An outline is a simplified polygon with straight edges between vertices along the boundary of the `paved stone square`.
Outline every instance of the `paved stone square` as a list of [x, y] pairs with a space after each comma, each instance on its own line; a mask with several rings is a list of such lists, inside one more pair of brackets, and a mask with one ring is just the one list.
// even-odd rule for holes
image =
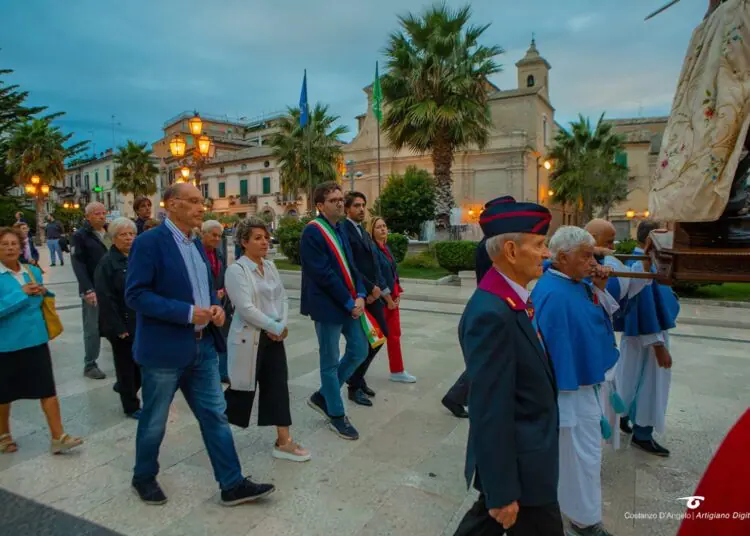
[[[380, 353], [367, 379], [377, 394], [372, 409], [349, 404], [350, 417], [362, 436], [357, 442], [343, 441], [328, 430], [323, 420], [304, 403], [319, 383], [317, 344], [311, 322], [298, 315], [297, 291], [290, 289], [292, 316], [286, 349], [289, 361], [294, 436], [313, 452], [313, 460], [302, 465], [271, 458], [274, 430], [255, 427], [255, 415], [249, 430], [234, 429], [235, 441], [245, 472], [257, 480], [275, 482], [278, 491], [262, 503], [226, 509], [218, 504], [218, 489], [195, 421], [180, 393], [176, 397], [170, 415], [167, 436], [161, 451], [161, 482], [170, 500], [164, 507], [144, 506], [129, 489], [134, 453], [136, 422], [125, 417], [112, 387], [115, 379], [109, 344], [103, 339], [100, 365], [108, 377], [100, 382], [84, 378], [79, 300], [68, 263], [64, 268], [50, 268], [45, 276], [57, 295], [66, 332], [50, 344], [63, 417], [68, 433], [85, 436], [85, 446], [64, 456], [49, 456], [47, 427], [37, 401], [19, 401], [13, 405], [12, 426], [20, 451], [0, 456], [0, 488], [125, 535], [188, 535], [215, 534], [261, 536], [290, 535], [388, 535], [421, 536], [450, 535], [475, 496], [466, 489], [462, 476], [468, 423], [453, 417], [440, 404], [440, 398], [464, 368], [455, 336], [461, 305], [405, 300], [403, 316], [404, 352], [407, 369], [419, 379], [415, 385], [390, 383], [385, 349]], [[669, 459], [657, 459], [630, 448], [605, 450], [603, 471], [605, 522], [616, 536], [675, 535], [678, 521], [631, 521], [625, 513], [682, 512], [685, 506], [675, 499], [691, 495], [713, 452], [750, 400], [750, 330], [691, 324], [678, 327], [673, 338], [674, 370], [665, 444], [673, 452]], [[745, 309], [725, 309], [726, 321], [745, 314]], [[2, 527], [12, 516], [0, 515], [0, 534], [8, 534]]]

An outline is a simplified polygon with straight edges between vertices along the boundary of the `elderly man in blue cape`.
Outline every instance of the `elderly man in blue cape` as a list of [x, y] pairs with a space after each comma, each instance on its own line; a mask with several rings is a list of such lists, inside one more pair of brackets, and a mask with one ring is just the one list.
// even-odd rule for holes
[[[595, 240], [595, 255], [601, 265], [609, 267], [618, 272], [642, 272], [651, 270], [651, 261], [626, 265], [611, 254], [615, 248], [616, 229], [612, 223], [603, 219], [593, 219], [585, 227]], [[615, 323], [633, 307], [636, 297], [645, 289], [650, 288], [651, 279], [620, 277], [609, 277], [607, 283], [606, 290], [613, 299], [603, 296], [601, 303]], [[606, 380], [601, 391], [601, 399], [606, 417], [611, 429], [616, 429], [621, 415], [625, 413], [627, 409], [622, 399], [618, 383], [616, 379], [617, 366], [607, 371]], [[620, 434], [612, 434], [608, 441], [614, 449], [618, 449], [620, 445]]]
[[598, 265], [595, 256], [595, 241], [591, 234], [578, 227], [565, 226], [558, 229], [550, 240], [549, 246], [553, 262], [537, 283], [531, 295], [536, 311], [539, 333], [553, 364], [559, 391], [558, 401], [560, 417], [559, 446], [560, 475], [558, 493], [562, 513], [571, 521], [571, 533], [583, 536], [609, 536], [602, 524], [601, 477], [601, 439], [608, 436], [609, 426], [604, 415], [600, 392], [608, 371], [614, 367], [619, 356], [610, 315], [602, 304], [616, 301], [605, 291], [610, 268]]
[[[636, 297], [633, 305], [622, 318], [615, 322], [615, 330], [623, 333], [620, 344], [621, 357], [616, 369], [616, 382], [627, 409], [627, 416], [622, 418], [620, 427], [624, 432], [633, 434], [632, 443], [646, 452], [663, 457], [669, 456], [669, 451], [653, 439], [653, 432], [663, 433], [666, 410], [671, 379], [672, 358], [669, 349], [669, 330], [675, 327], [680, 308], [679, 303], [671, 289], [663, 285], [654, 284]], [[637, 238], [641, 248], [646, 244], [649, 234], [659, 228], [659, 224], [652, 221], [642, 221], [638, 227]], [[635, 254], [642, 253], [643, 249], [637, 248]], [[639, 268], [639, 262], [632, 265], [634, 269]]]
[[553, 369], [534, 326], [534, 312], [528, 300], [528, 284], [542, 274], [543, 261], [550, 256], [544, 240], [551, 220], [549, 210], [536, 204], [515, 202], [511, 197], [506, 202], [489, 205], [479, 220], [486, 238], [486, 248], [492, 263], [467, 305], [459, 325], [459, 340], [464, 357], [469, 384], [469, 434], [466, 459], [466, 480], [480, 491], [479, 498], [460, 523], [455, 536], [485, 536], [507, 534], [515, 536], [563, 536], [563, 526], [557, 496], [558, 474], [558, 424], [557, 391]]

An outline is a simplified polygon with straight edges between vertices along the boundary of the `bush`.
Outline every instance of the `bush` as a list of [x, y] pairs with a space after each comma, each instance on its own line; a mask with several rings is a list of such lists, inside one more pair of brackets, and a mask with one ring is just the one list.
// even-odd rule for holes
[[394, 256], [397, 263], [401, 263], [404, 259], [408, 250], [408, 246], [409, 242], [407, 237], [398, 233], [389, 233], [387, 240], [387, 244], [390, 248]]
[[56, 206], [52, 213], [53, 217], [61, 224], [68, 235], [72, 235], [74, 227], [79, 228], [83, 225], [85, 218], [83, 209], [66, 209], [60, 206]]
[[407, 258], [400, 263], [399, 266], [408, 268], [427, 269], [434, 269], [439, 268], [439, 264], [435, 257], [429, 252], [423, 252], [421, 253]]
[[418, 237], [423, 223], [432, 220], [435, 214], [435, 196], [436, 188], [434, 180], [427, 170], [419, 169], [414, 166], [409, 166], [406, 170], [404, 175], [390, 175], [382, 192], [371, 211], [373, 215], [378, 214], [384, 218], [389, 228], [397, 233], [410, 234]]
[[29, 226], [32, 231], [36, 231], [36, 211], [27, 208], [21, 203], [19, 199], [12, 197], [4, 197], [0, 196], [0, 226], [12, 226], [15, 222], [15, 213], [19, 211], [23, 213], [23, 218], [28, 222]]
[[632, 253], [638, 244], [636, 240], [632, 239], [628, 239], [619, 242], [615, 248], [615, 253], [618, 254], [628, 255]]
[[435, 250], [438, 262], [440, 266], [454, 273], [467, 270], [475, 270], [475, 255], [478, 242], [470, 241], [442, 241], [435, 244]]
[[283, 217], [280, 222], [275, 236], [279, 239], [280, 248], [289, 261], [297, 265], [301, 265], [300, 250], [300, 241], [303, 229], [310, 220], [310, 218], [306, 218], [298, 219], [294, 217]]

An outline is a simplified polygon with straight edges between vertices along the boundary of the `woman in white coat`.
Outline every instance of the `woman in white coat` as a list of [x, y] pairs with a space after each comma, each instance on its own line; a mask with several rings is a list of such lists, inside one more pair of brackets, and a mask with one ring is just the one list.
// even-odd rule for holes
[[243, 255], [227, 269], [225, 279], [226, 291], [235, 309], [228, 336], [228, 368], [230, 387], [225, 393], [229, 423], [246, 428], [249, 424], [256, 387], [260, 388], [258, 426], [276, 426], [278, 437], [272, 453], [275, 458], [301, 462], [310, 460], [310, 453], [292, 440], [290, 433], [291, 419], [287, 361], [283, 342], [288, 333], [288, 298], [275, 264], [265, 259], [269, 249], [270, 237], [264, 221], [257, 218], [246, 218], [237, 225], [236, 236], [243, 250]]

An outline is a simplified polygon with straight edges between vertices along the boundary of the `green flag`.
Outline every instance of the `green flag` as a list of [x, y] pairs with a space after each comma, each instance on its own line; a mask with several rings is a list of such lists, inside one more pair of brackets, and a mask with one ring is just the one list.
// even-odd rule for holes
[[380, 82], [378, 67], [378, 62], [376, 62], [376, 67], [375, 78], [373, 86], [373, 113], [379, 125], [382, 121], [382, 92]]

